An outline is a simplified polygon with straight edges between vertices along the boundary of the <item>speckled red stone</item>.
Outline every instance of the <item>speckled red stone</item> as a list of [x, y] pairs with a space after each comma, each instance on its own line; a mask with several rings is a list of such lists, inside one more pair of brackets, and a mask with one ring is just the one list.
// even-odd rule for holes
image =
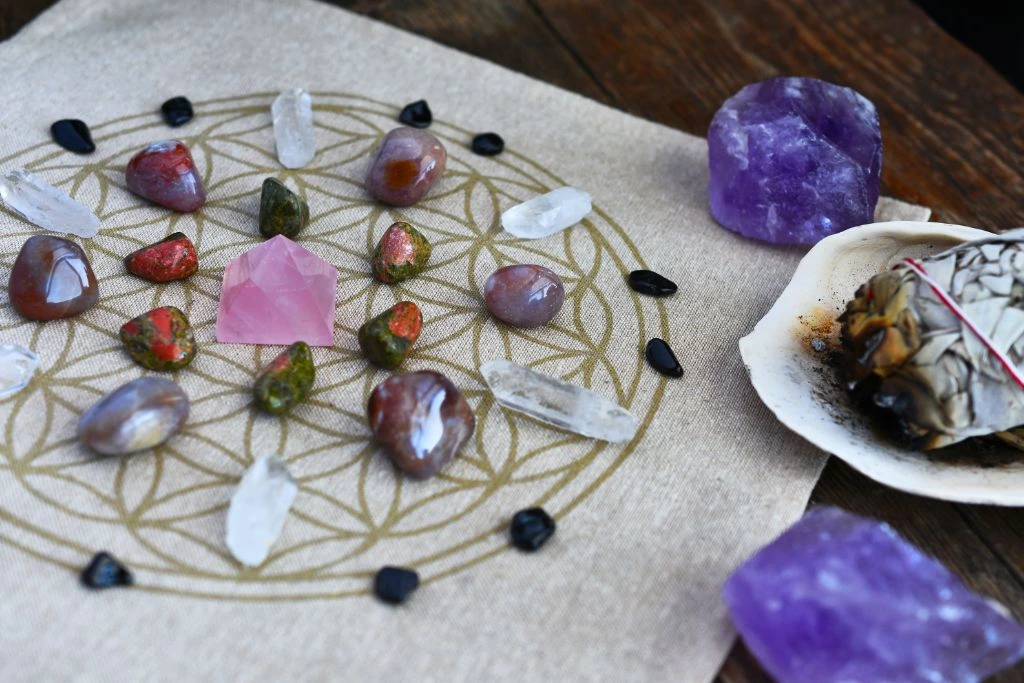
[[442, 374], [430, 370], [393, 376], [379, 384], [372, 392], [368, 407], [369, 423], [376, 439], [383, 446], [394, 464], [410, 477], [421, 479], [429, 477], [441, 470], [469, 440], [475, 430], [475, 417], [468, 403], [451, 381]]
[[139, 152], [129, 161], [126, 171], [126, 182], [129, 190], [138, 195], [155, 203], [179, 212], [193, 212], [205, 203], [205, 192], [202, 181], [189, 150], [181, 141], [167, 140], [152, 143]]
[[385, 136], [370, 169], [367, 180], [367, 188], [373, 197], [385, 203], [398, 206], [409, 206], [419, 201], [444, 172], [447, 154], [443, 144], [435, 137], [426, 131], [403, 127], [392, 130]]
[[187, 236], [177, 231], [161, 241], [134, 252], [124, 259], [126, 267], [132, 274], [147, 280], [160, 283], [186, 279], [198, 271], [198, 254], [195, 246]]
[[9, 295], [12, 306], [19, 314], [31, 320], [46, 321], [74, 316], [90, 308], [97, 303], [99, 296], [98, 284], [85, 253], [79, 245], [66, 239], [50, 236], [33, 236], [24, 243], [11, 271], [9, 283]]

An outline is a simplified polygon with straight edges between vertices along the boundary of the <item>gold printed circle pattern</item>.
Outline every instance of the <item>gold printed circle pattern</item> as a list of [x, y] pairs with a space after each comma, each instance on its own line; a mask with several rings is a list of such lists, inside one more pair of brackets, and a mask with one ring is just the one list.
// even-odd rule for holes
[[[449, 149], [448, 171], [427, 198], [414, 207], [395, 209], [372, 202], [362, 187], [372, 151], [395, 122], [399, 107], [353, 95], [313, 92], [318, 154], [306, 169], [284, 170], [276, 161], [269, 108], [274, 92], [197, 103], [195, 119], [182, 129], [168, 129], [154, 111], [93, 126], [98, 151], [82, 158], [46, 142], [0, 159], [0, 168], [26, 167], [93, 209], [102, 220], [101, 235], [82, 242], [100, 281], [100, 304], [78, 318], [41, 324], [25, 321], [12, 310], [6, 293], [8, 277], [22, 242], [40, 231], [3, 208], [0, 214], [0, 343], [18, 343], [36, 351], [43, 361], [30, 387], [0, 404], [0, 555], [13, 549], [76, 570], [98, 549], [110, 550], [134, 570], [141, 590], [223, 599], [282, 600], [341, 597], [366, 593], [371, 574], [384, 563], [416, 567], [427, 581], [449, 576], [508, 550], [507, 523], [513, 511], [539, 504], [561, 518], [600, 487], [643, 439], [666, 383], [645, 366], [641, 348], [650, 336], [668, 337], [666, 310], [660, 300], [639, 297], [624, 284], [625, 273], [644, 264], [625, 231], [598, 207], [581, 225], [541, 241], [518, 240], [500, 229], [500, 213], [514, 204], [567, 183], [511, 148], [496, 158], [477, 157], [468, 148], [473, 132], [436, 120], [430, 129]], [[213, 333], [223, 270], [228, 261], [261, 242], [256, 222], [261, 182], [274, 175], [306, 198], [312, 219], [298, 243], [337, 266], [340, 274], [334, 347], [314, 349], [318, 377], [310, 399], [285, 418], [262, 415], [251, 404], [254, 375], [282, 348], [216, 344]], [[401, 300], [414, 300], [423, 310], [425, 327], [402, 371], [439, 369], [461, 388], [477, 414], [477, 431], [465, 450], [443, 473], [424, 483], [399, 477], [372, 442], [364, 413], [369, 392], [388, 374], [369, 366], [360, 355], [355, 333], [364, 321]], [[192, 366], [173, 375], [192, 399], [192, 415], [183, 433], [159, 449], [127, 458], [97, 458], [80, 448], [74, 437], [78, 415], [107, 392], [144, 373], [123, 352], [116, 334], [122, 322], [161, 304], [186, 311], [201, 349]], [[623, 404], [642, 420], [641, 431], [630, 445], [610, 445], [552, 429], [496, 406], [478, 370], [482, 362], [504, 357], [590, 388]], [[280, 453], [301, 488], [291, 514], [265, 565], [247, 570], [230, 558], [223, 541], [227, 505], [240, 477], [255, 457]], [[124, 167], [132, 154], [150, 141], [177, 136], [191, 148], [207, 188], [208, 203], [195, 214], [176, 214], [148, 204], [124, 189]], [[567, 290], [565, 307], [550, 325], [529, 331], [506, 327], [488, 316], [482, 302], [482, 284], [495, 268], [514, 263], [538, 263], [561, 274]], [[426, 272], [395, 287], [379, 284], [370, 277], [368, 257], [383, 231], [395, 220], [407, 220], [426, 234], [435, 248]], [[187, 233], [199, 248], [201, 270], [188, 281], [155, 286], [126, 274], [122, 257], [175, 231]]]

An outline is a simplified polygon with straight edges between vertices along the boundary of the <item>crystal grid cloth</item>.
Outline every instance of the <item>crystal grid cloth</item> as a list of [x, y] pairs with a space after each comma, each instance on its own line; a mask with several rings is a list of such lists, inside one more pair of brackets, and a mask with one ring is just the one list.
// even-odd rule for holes
[[[103, 232], [86, 246], [101, 282], [102, 304], [77, 320], [38, 325], [20, 320], [0, 292], [0, 341], [32, 347], [44, 361], [30, 389], [0, 404], [0, 680], [334, 679], [339, 680], [710, 680], [734, 639], [718, 590], [731, 569], [801, 515], [825, 456], [782, 428], [758, 401], [743, 371], [736, 345], [782, 290], [802, 252], [749, 242], [714, 225], [707, 210], [705, 141], [649, 123], [325, 4], [273, 0], [65, 0], [0, 47], [7, 103], [0, 126], [0, 167], [27, 166], [99, 213]], [[212, 338], [221, 273], [226, 262], [259, 242], [256, 220], [260, 182], [273, 173], [307, 196], [314, 220], [299, 241], [340, 270], [335, 348], [315, 350], [319, 378], [311, 402], [285, 421], [256, 415], [248, 405], [253, 374], [280, 349], [217, 345]], [[406, 370], [441, 368], [462, 388], [479, 416], [479, 435], [443, 479], [402, 483], [367, 442], [364, 399], [385, 373], [371, 370], [355, 351], [357, 326], [402, 297], [420, 302], [427, 323]], [[193, 400], [193, 421], [168, 448], [126, 460], [89, 461], [72, 439], [76, 416], [102, 393], [141, 374], [120, 349], [114, 333], [123, 321], [160, 303], [186, 310], [202, 345], [198, 359], [177, 378]], [[628, 405], [645, 424], [633, 446], [600, 447], [494, 408], [475, 368], [500, 356], [579, 382]], [[360, 189], [372, 147], [405, 103], [427, 97], [451, 157], [448, 173], [422, 206], [382, 211]], [[247, 572], [228, 559], [223, 539], [226, 503], [249, 462], [279, 451], [301, 488], [269, 565]], [[123, 189], [123, 166], [135, 148], [167, 136], [187, 139], [207, 184], [209, 204], [193, 217], [146, 206]], [[497, 326], [483, 313], [482, 283], [497, 266], [519, 261], [540, 263], [561, 273], [571, 294], [554, 326], [523, 334]], [[582, 227], [536, 242], [522, 243], [498, 232], [499, 211], [565, 183], [592, 193], [596, 211]], [[319, 153], [307, 169], [288, 173], [276, 162], [269, 106], [278, 92], [295, 86], [313, 91]], [[435, 245], [431, 269], [399, 288], [372, 283], [366, 258], [387, 224], [400, 217], [420, 227]], [[202, 270], [190, 283], [156, 287], [124, 275], [120, 257], [175, 230], [189, 233], [200, 249]], [[514, 510], [539, 502], [560, 518], [557, 537], [533, 557], [506, 548], [506, 528]], [[133, 589], [86, 595], [72, 572], [103, 548], [131, 564], [139, 585]], [[426, 581], [409, 604], [395, 610], [366, 595], [374, 569], [389, 563], [414, 564]], [[71, 115], [91, 123], [98, 151], [84, 158], [64, 152], [47, 140], [49, 123]], [[642, 363], [642, 344], [651, 336], [668, 337], [688, 372], [682, 380], [665, 380]], [[635, 296], [624, 282], [625, 272], [645, 265], [680, 282], [679, 295], [663, 301]], [[0, 210], [0, 282], [4, 286], [21, 242], [38, 231]], [[158, 114], [161, 101], [184, 94], [196, 104], [196, 119], [180, 129], [166, 129]], [[509, 151], [493, 160], [466, 150], [474, 132], [499, 131]], [[928, 211], [888, 201], [880, 206], [886, 218], [923, 219]]]

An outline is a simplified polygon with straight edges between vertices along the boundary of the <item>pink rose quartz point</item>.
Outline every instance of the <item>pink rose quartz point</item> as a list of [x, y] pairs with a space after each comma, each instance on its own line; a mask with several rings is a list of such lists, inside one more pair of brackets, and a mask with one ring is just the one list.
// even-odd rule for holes
[[217, 342], [286, 345], [302, 341], [314, 346], [332, 346], [338, 273], [335, 267], [282, 235], [278, 235], [229, 262], [225, 271], [216, 328]]

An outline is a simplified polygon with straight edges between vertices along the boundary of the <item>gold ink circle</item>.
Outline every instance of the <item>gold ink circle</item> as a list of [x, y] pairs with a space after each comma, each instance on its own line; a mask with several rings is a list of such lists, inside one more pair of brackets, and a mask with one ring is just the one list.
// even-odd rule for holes
[[[120, 118], [93, 127], [98, 152], [81, 158], [46, 142], [0, 159], [0, 168], [26, 167], [93, 209], [103, 222], [99, 237], [82, 242], [100, 281], [101, 301], [95, 308], [74, 319], [37, 325], [17, 317], [4, 295], [0, 304], [0, 341], [25, 345], [41, 354], [43, 364], [30, 387], [0, 404], [0, 541], [43, 560], [77, 570], [96, 550], [109, 549], [135, 571], [138, 589], [182, 595], [255, 601], [333, 598], [366, 593], [370, 576], [384, 563], [416, 567], [427, 582], [458, 573], [508, 549], [507, 520], [516, 509], [540, 504], [561, 519], [606, 481], [644, 438], [667, 382], [645, 367], [641, 348], [650, 336], [669, 337], [664, 303], [636, 295], [624, 283], [626, 273], [645, 264], [624, 229], [598, 207], [580, 225], [543, 241], [518, 240], [500, 230], [501, 210], [567, 182], [509, 147], [499, 157], [481, 158], [468, 149], [474, 132], [436, 120], [430, 129], [449, 149], [448, 172], [426, 199], [414, 207], [395, 209], [370, 201], [362, 187], [371, 151], [395, 122], [400, 107], [354, 95], [313, 92], [319, 154], [305, 169], [285, 170], [276, 161], [269, 110], [273, 92], [196, 103], [196, 119], [182, 129], [168, 129], [155, 112]], [[318, 381], [308, 402], [283, 419], [262, 415], [251, 406], [252, 378], [281, 348], [214, 344], [213, 329], [224, 264], [261, 241], [256, 226], [260, 183], [269, 175], [283, 180], [310, 202], [311, 220], [298, 243], [339, 267], [335, 347], [314, 349]], [[424, 311], [425, 327], [402, 371], [432, 368], [448, 374], [475, 408], [478, 427], [473, 440], [445, 472], [424, 483], [398, 477], [371, 442], [363, 413], [369, 390], [388, 375], [369, 366], [360, 356], [354, 334], [361, 323], [400, 300], [415, 300]], [[190, 316], [201, 348], [195, 363], [174, 377], [192, 398], [192, 416], [183, 433], [158, 450], [131, 457], [98, 459], [79, 448], [73, 436], [78, 415], [103, 394], [143, 373], [121, 350], [115, 332], [125, 320], [158, 305], [176, 305]], [[593, 389], [630, 409], [642, 422], [631, 444], [609, 445], [549, 428], [496, 406], [478, 371], [480, 363], [505, 357]], [[301, 489], [283, 533], [264, 566], [246, 570], [232, 560], [223, 544], [224, 513], [237, 480], [255, 457], [281, 453]], [[123, 168], [133, 153], [156, 138], [184, 139], [204, 176], [209, 202], [196, 214], [173, 214], [145, 202], [125, 190]], [[552, 324], [534, 331], [499, 325], [485, 313], [481, 295], [482, 283], [495, 268], [517, 262], [541, 263], [561, 274], [567, 288], [566, 304]], [[427, 234], [435, 250], [426, 272], [398, 286], [380, 285], [369, 276], [368, 255], [388, 224], [405, 219]], [[156, 286], [126, 275], [120, 258], [179, 229], [196, 241], [202, 270], [187, 282]], [[0, 278], [3, 289], [21, 243], [38, 231], [4, 209], [0, 211]]]

